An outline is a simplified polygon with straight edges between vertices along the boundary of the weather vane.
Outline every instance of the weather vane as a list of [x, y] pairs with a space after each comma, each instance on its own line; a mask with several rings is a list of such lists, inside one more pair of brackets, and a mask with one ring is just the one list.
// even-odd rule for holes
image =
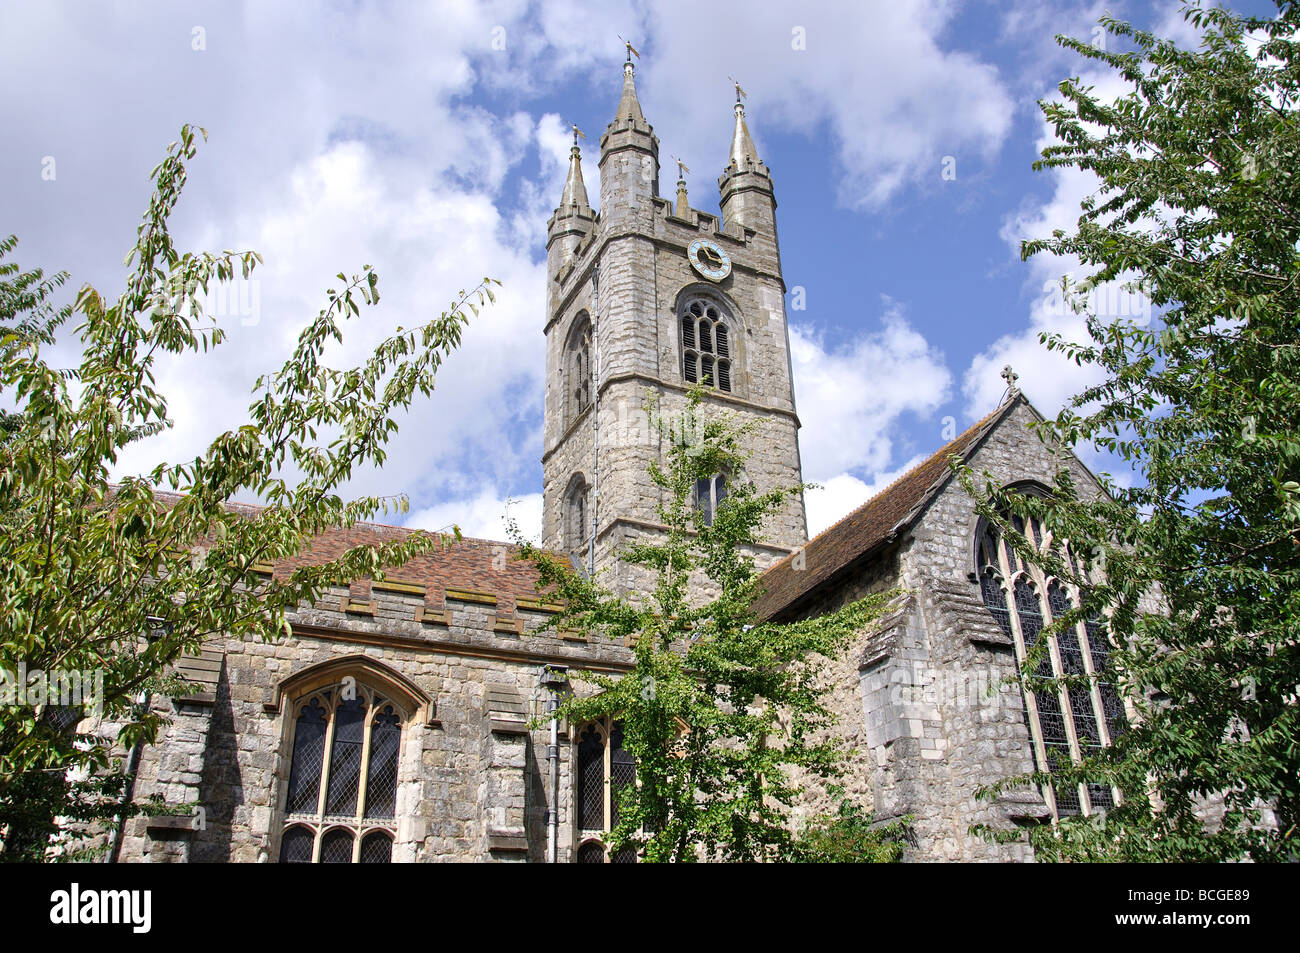
[[685, 180], [684, 179], [685, 174], [689, 174], [690, 170], [680, 158], [673, 156], [679, 168], [679, 179]]
[[728, 77], [730, 81], [734, 83], [736, 94], [736, 99], [737, 103], [741, 102], [742, 98], [747, 98], [747, 93], [743, 89], [737, 80], [732, 77]]
[[574, 140], [574, 147], [578, 147], [578, 138], [586, 139], [585, 133], [583, 133], [575, 123], [571, 123]]
[[631, 43], [620, 35], [618, 38], [624, 43], [627, 51], [627, 62], [630, 63], [634, 55], [639, 59], [641, 54], [636, 50]]

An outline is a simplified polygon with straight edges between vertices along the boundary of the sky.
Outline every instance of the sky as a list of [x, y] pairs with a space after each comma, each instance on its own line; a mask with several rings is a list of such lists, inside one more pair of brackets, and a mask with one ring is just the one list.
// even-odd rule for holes
[[[1010, 362], [1028, 399], [1049, 416], [1091, 381], [1090, 372], [1047, 353], [1037, 341], [1044, 329], [1082, 338], [1083, 323], [1049, 289], [1075, 262], [1019, 256], [1020, 241], [1074, 225], [1080, 200], [1096, 188], [1081, 172], [1030, 168], [1050, 136], [1037, 103], [1075, 75], [1109, 96], [1123, 92], [1113, 77], [1055, 43], [1057, 33], [1114, 44], [1096, 25], [1104, 11], [1192, 46], [1197, 39], [1173, 2], [1026, 0], [852, 0], [840, 3], [526, 0], [474, 3], [0, 2], [0, 234], [18, 235], [17, 263], [70, 272], [69, 293], [86, 282], [115, 299], [127, 272], [122, 264], [150, 195], [149, 173], [186, 121], [207, 128], [171, 230], [181, 250], [256, 249], [265, 263], [216, 306], [228, 340], [214, 352], [164, 362], [157, 373], [175, 426], [120, 459], [117, 477], [200, 455], [216, 435], [246, 423], [252, 381], [282, 364], [340, 273], [376, 267], [383, 301], [348, 324], [335, 366], [353, 364], [396, 328], [435, 317], [459, 291], [490, 275], [503, 286], [440, 371], [435, 393], [402, 416], [384, 467], [353, 474], [349, 494], [406, 494], [411, 510], [394, 522], [502, 539], [507, 513], [528, 536], [540, 531], [546, 221], [561, 197], [572, 122], [587, 131], [582, 160], [589, 196], [598, 201], [598, 139], [619, 101], [625, 36], [640, 50], [636, 76], [641, 105], [660, 140], [661, 189], [673, 190], [672, 156], [686, 162], [692, 207], [718, 212], [717, 177], [728, 159], [735, 77], [746, 90], [749, 127], [774, 178], [804, 470], [811, 533], [836, 521], [996, 406], [1006, 387], [999, 371]], [[1100, 309], [1140, 313], [1142, 303], [1118, 293], [1101, 295]], [[76, 338], [65, 334], [56, 354], [74, 363]]]

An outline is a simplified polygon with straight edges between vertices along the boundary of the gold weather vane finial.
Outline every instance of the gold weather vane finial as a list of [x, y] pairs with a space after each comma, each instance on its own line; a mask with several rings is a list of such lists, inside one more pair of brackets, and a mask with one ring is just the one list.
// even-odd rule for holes
[[747, 98], [747, 94], [740, 85], [738, 81], [731, 77], [728, 77], [730, 81], [734, 84], [736, 93], [736, 99], [737, 103], [741, 102], [743, 98]]
[[575, 123], [571, 123], [574, 140], [573, 145], [577, 147], [579, 138], [586, 139], [585, 133], [583, 133]]
[[627, 51], [627, 62], [631, 62], [633, 56], [635, 55], [639, 60], [640, 54], [631, 43], [620, 35], [618, 38], [624, 43]]
[[679, 179], [684, 179], [684, 175], [690, 173], [690, 169], [686, 165], [679, 157], [673, 156], [679, 168]]

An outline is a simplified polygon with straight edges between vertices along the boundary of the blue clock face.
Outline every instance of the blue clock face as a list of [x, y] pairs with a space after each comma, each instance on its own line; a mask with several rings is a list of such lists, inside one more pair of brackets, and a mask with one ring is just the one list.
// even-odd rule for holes
[[706, 239], [697, 239], [689, 245], [687, 251], [690, 264], [700, 275], [713, 281], [722, 281], [731, 271], [731, 260], [724, 250], [714, 242]]

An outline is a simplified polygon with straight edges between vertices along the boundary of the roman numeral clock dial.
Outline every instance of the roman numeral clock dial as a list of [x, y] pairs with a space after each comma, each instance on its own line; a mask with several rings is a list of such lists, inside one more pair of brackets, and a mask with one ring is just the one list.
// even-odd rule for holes
[[695, 271], [704, 277], [715, 282], [723, 280], [731, 272], [731, 260], [724, 250], [714, 242], [706, 239], [699, 239], [692, 242], [687, 249], [688, 260]]

